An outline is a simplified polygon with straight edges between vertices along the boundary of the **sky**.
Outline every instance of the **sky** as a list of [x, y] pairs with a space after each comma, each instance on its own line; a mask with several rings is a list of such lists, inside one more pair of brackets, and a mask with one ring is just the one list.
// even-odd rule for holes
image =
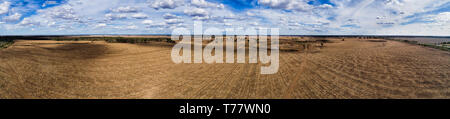
[[450, 36], [450, 0], [0, 0], [0, 35], [65, 35], [88, 34], [170, 34], [174, 28], [192, 29], [194, 21], [202, 21], [204, 29], [212, 27], [221, 29], [230, 28], [242, 29], [255, 28], [280, 28], [280, 35], [406, 35], [429, 36]]

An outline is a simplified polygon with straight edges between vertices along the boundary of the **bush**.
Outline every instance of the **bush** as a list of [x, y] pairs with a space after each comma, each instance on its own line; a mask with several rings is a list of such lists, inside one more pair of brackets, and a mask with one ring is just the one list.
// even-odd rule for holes
[[442, 50], [446, 51], [450, 51], [450, 48], [448, 47], [443, 46], [439, 46], [431, 44], [418, 44], [425, 47], [428, 47]]
[[9, 38], [4, 37], [0, 37], [0, 49], [9, 47], [11, 45], [14, 43], [14, 40]]

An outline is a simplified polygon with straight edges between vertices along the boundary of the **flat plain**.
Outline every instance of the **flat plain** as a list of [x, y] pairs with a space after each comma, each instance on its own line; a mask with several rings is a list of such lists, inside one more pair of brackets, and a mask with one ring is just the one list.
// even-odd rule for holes
[[172, 98], [205, 99], [265, 99], [269, 98], [282, 99], [309, 99], [340, 98], [344, 99], [379, 98], [450, 98], [450, 52], [401, 42], [380, 39], [338, 38], [327, 38], [329, 42], [321, 46], [314, 44], [310, 47], [299, 43], [292, 39], [304, 39], [292, 37], [280, 37], [280, 66], [277, 74], [265, 75], [260, 74], [260, 67], [264, 64], [237, 63], [225, 64], [213, 63], [188, 64], [186, 63], [176, 64], [172, 62], [170, 53], [172, 49], [171, 44], [160, 42], [154, 42], [142, 44], [116, 43], [109, 43], [102, 41], [63, 41], [41, 40], [16, 40], [13, 45], [5, 49], [0, 49], [0, 98], [80, 98], [84, 99], [113, 98], [139, 98], [162, 99]]

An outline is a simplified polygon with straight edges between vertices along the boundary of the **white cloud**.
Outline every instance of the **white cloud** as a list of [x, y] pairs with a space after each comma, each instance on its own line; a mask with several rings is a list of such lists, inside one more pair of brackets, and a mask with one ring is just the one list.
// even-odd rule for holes
[[153, 3], [151, 3], [150, 7], [156, 9], [156, 10], [161, 9], [173, 9], [177, 7], [182, 5], [184, 2], [180, 0], [158, 0], [154, 1]]
[[442, 12], [444, 13], [440, 13], [436, 16], [435, 20], [437, 20], [439, 22], [449, 22], [450, 20], [450, 12]]
[[151, 20], [145, 20], [141, 22], [143, 23], [141, 24], [149, 25], [153, 24], [153, 21]]
[[235, 14], [231, 13], [229, 14], [224, 16], [223, 18], [226, 19], [236, 19], [237, 17]]
[[202, 8], [192, 8], [190, 9], [186, 9], [185, 8], [184, 13], [189, 16], [194, 20], [208, 20], [210, 18], [209, 13], [208, 11]]
[[56, 22], [50, 22], [46, 25], [51, 26], [55, 26], [56, 24]]
[[222, 4], [218, 4], [210, 2], [208, 2], [204, 0], [191, 0], [191, 5], [194, 6], [204, 8], [210, 7], [213, 8], [218, 8], [223, 9], [224, 7], [224, 5]]
[[40, 10], [37, 12], [44, 14], [45, 16], [49, 16], [56, 19], [74, 20], [78, 19], [78, 16], [76, 14], [75, 10], [70, 6], [63, 6], [61, 7], [57, 7], [45, 10]]
[[249, 24], [249, 25], [256, 26], [260, 25], [259, 24], [258, 22], [252, 22], [250, 23]]
[[115, 9], [111, 9], [112, 12], [123, 13], [135, 13], [139, 12], [138, 8], [129, 6], [125, 6], [127, 7], [119, 7]]
[[136, 13], [138, 14], [133, 14], [132, 17], [136, 19], [144, 19], [148, 18], [148, 15], [147, 15], [143, 13]]
[[268, 6], [275, 9], [282, 9], [289, 10], [304, 11], [310, 10], [314, 7], [311, 5], [307, 4], [307, 1], [305, 0], [258, 0], [258, 3], [265, 6]]
[[125, 14], [114, 14], [108, 13], [110, 14], [105, 14], [105, 17], [109, 20], [122, 20], [127, 18], [127, 15]]
[[168, 19], [164, 21], [166, 22], [164, 23], [169, 24], [179, 24], [185, 22], [181, 19]]
[[385, 4], [389, 6], [392, 5], [394, 6], [403, 5], [403, 3], [401, 1], [397, 0], [385, 0]]
[[192, 9], [185, 9], [184, 12], [185, 14], [190, 16], [193, 17], [203, 17], [208, 16], [209, 12], [204, 9], [200, 8], [194, 8]]
[[195, 16], [191, 18], [194, 20], [208, 20], [211, 18], [208, 16]]
[[445, 26], [449, 28], [450, 28], [450, 12], [444, 12], [440, 13], [436, 15], [430, 15], [426, 17], [428, 19], [426, 20], [432, 21], [432, 24], [441, 26]]
[[33, 20], [29, 18], [25, 18], [19, 23], [18, 24], [18, 25], [23, 26], [39, 26], [40, 24], [40, 22], [38, 21]]
[[329, 4], [323, 4], [319, 6], [318, 7], [318, 8], [322, 8], [327, 9], [333, 8], [333, 6]]
[[170, 13], [167, 13], [163, 15], [163, 18], [166, 19], [172, 19], [181, 18], [181, 17], [174, 15]]
[[153, 27], [161, 28], [167, 26], [167, 24], [163, 22], [162, 23], [158, 23], [146, 24], [147, 25], [150, 27], [155, 28]]
[[249, 16], [255, 16], [255, 14], [253, 13], [248, 11], [247, 13], [246, 11], [246, 15]]
[[96, 28], [100, 28], [108, 26], [106, 25], [108, 24], [100, 23], [102, 24], [98, 24], [94, 27]]
[[7, 1], [4, 1], [4, 2], [0, 4], [0, 15], [8, 13], [11, 3]]
[[2, 19], [3, 21], [8, 22], [14, 22], [20, 20], [20, 19], [22, 16], [22, 14], [18, 13], [14, 13], [13, 15], [7, 16]]
[[53, 5], [58, 4], [57, 1], [45, 1], [42, 5], [42, 7], [46, 7], [48, 5]]
[[126, 29], [131, 30], [139, 29], [138, 28], [138, 26], [134, 25], [130, 25], [132, 26], [127, 26]]

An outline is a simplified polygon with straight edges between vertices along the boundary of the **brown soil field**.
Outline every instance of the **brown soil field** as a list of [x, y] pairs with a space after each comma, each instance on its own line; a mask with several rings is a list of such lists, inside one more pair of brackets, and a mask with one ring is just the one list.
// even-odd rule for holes
[[375, 98], [450, 98], [450, 52], [394, 41], [384, 41], [377, 39], [364, 39], [346, 38], [345, 40], [329, 38], [333, 43], [326, 43], [324, 47], [305, 50], [282, 50], [301, 47], [292, 42], [282, 41], [287, 39], [281, 38], [280, 67], [278, 73], [269, 75], [260, 75], [261, 64], [176, 64], [172, 62], [170, 54], [172, 47], [163, 43], [136, 44], [81, 41], [18, 40], [7, 49], [0, 49], [0, 98], [64, 98], [80, 98], [84, 99], [111, 98], [136, 98], [165, 99], [169, 98], [208, 99], [265, 99], [270, 98], [281, 99], [340, 98], [344, 99]]

